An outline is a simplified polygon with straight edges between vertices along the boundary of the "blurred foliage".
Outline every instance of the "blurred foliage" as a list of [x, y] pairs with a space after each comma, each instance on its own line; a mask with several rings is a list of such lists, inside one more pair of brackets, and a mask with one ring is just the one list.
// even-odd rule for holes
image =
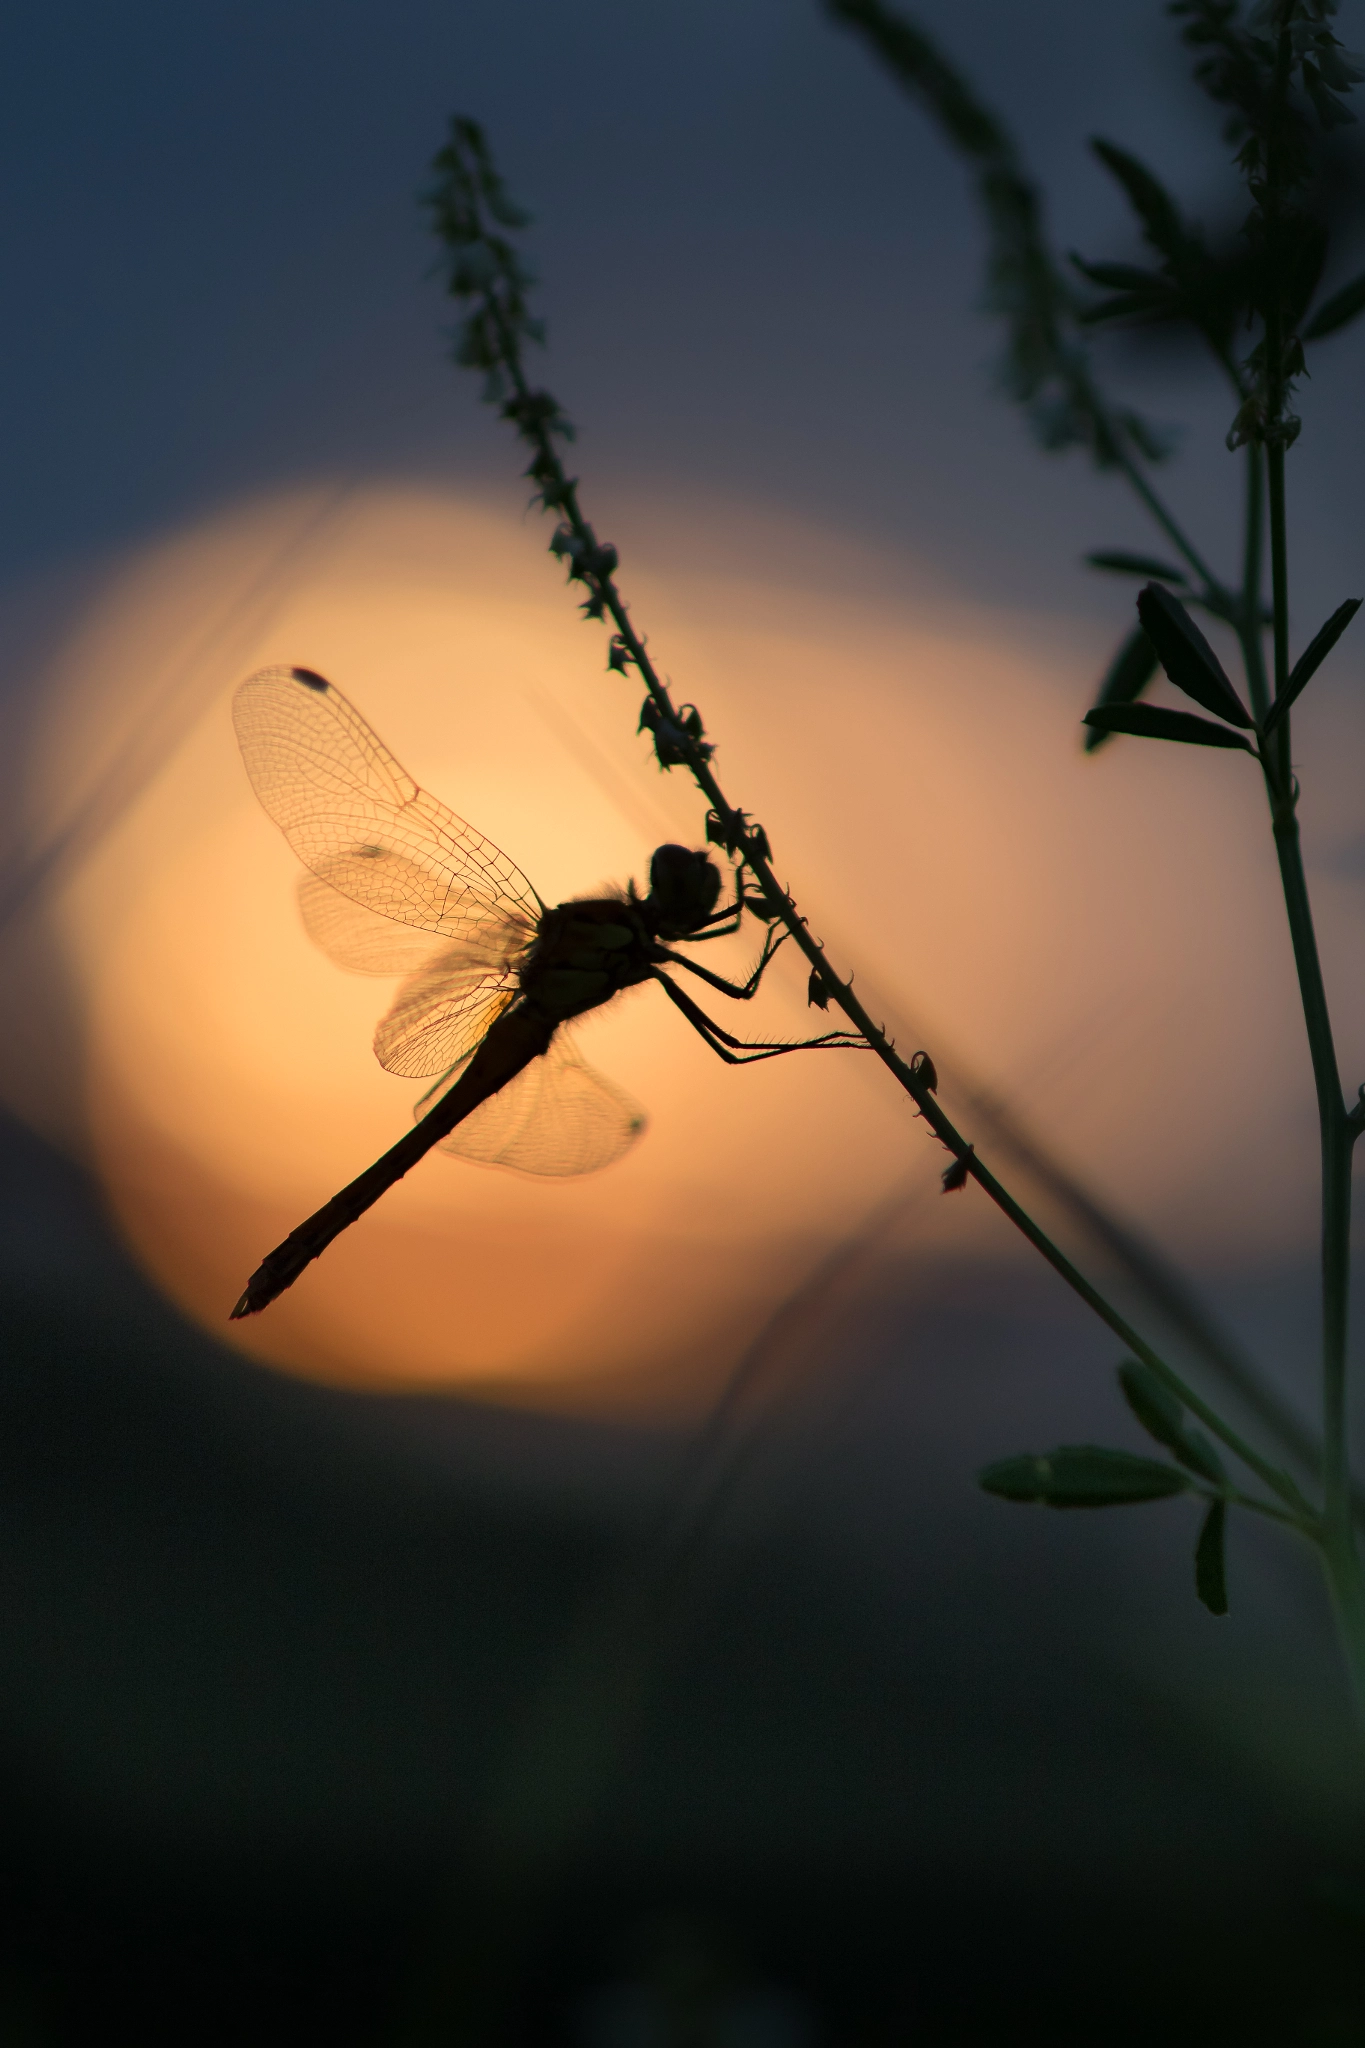
[[[1049, 242], [1044, 199], [1013, 136], [918, 23], [882, 0], [824, 0], [831, 18], [856, 33], [899, 86], [927, 113], [970, 172], [987, 244], [984, 306], [1006, 329], [1000, 381], [1045, 450], [1086, 447], [1099, 469], [1123, 469], [1153, 510], [1154, 497], [1141, 472], [1169, 455], [1173, 441], [1110, 392], [1096, 367], [1092, 344], [1098, 332], [1119, 329], [1132, 336], [1183, 335], [1206, 351], [1237, 395], [1230, 446], [1299, 430], [1281, 399], [1303, 367], [1302, 345], [1339, 332], [1365, 311], [1365, 274], [1313, 302], [1331, 253], [1365, 225], [1365, 170], [1345, 94], [1365, 73], [1365, 62], [1343, 49], [1329, 26], [1336, 0], [1288, 0], [1247, 13], [1238, 0], [1176, 0], [1167, 8], [1251, 197], [1251, 209], [1234, 230], [1208, 233], [1139, 156], [1110, 139], [1092, 138], [1092, 156], [1117, 183], [1151, 262], [1070, 255], [1069, 269], [1102, 297], [1077, 289]], [[1098, 705], [1108, 713], [1141, 697], [1159, 668], [1139, 629], [1128, 630], [1099, 686]], [[1192, 720], [1127, 721], [1109, 715], [1086, 725], [1087, 752], [1118, 730], [1211, 743]], [[1188, 570], [1112, 548], [1089, 553], [1089, 566], [1184, 584]], [[1234, 595], [1211, 575], [1196, 573], [1190, 600], [1224, 618], [1233, 615]], [[1286, 354], [1268, 365], [1262, 343], [1268, 318], [1283, 331]], [[1277, 85], [1277, 26], [1285, 16], [1289, 75]], [[1239, 360], [1238, 338], [1258, 328], [1261, 336]]]
[[[1344, 1108], [1299, 852], [1287, 714], [1360, 608], [1356, 598], [1339, 605], [1290, 669], [1283, 458], [1301, 429], [1289, 401], [1306, 368], [1305, 351], [1365, 313], [1365, 275], [1318, 296], [1332, 251], [1365, 217], [1358, 158], [1338, 141], [1357, 121], [1345, 98], [1365, 69], [1331, 31], [1338, 0], [1169, 0], [1166, 10], [1241, 178], [1247, 209], [1234, 235], [1210, 236], [1142, 158], [1110, 138], [1092, 137], [1091, 154], [1122, 192], [1147, 260], [1070, 255], [1070, 271], [1101, 295], [1079, 295], [1049, 245], [1042, 197], [1007, 129], [917, 23], [880, 0], [824, 0], [829, 16], [858, 35], [897, 84], [925, 110], [969, 170], [986, 233], [986, 306], [1006, 328], [1002, 381], [1046, 450], [1084, 445], [1100, 469], [1120, 471], [1181, 560], [1101, 547], [1085, 557], [1094, 570], [1145, 578], [1136, 610], [1084, 719], [1087, 752], [1116, 734], [1253, 754], [1265, 775], [1317, 1086], [1324, 1151], [1324, 1330], [1344, 1332], [1348, 1261], [1334, 1252], [1349, 1227], [1349, 1152], [1365, 1114]], [[1094, 1446], [1072, 1446], [992, 1463], [980, 1475], [984, 1489], [1008, 1499], [1069, 1508], [1129, 1504], [1194, 1489], [1208, 1502], [1195, 1553], [1195, 1591], [1212, 1614], [1227, 1613], [1224, 1541], [1228, 1505], [1235, 1500], [1296, 1523], [1323, 1546], [1347, 1643], [1365, 1716], [1365, 1613], [1354, 1546], [1343, 1406], [1327, 1396], [1326, 1502], [1320, 1518], [1282, 1473], [1256, 1464], [1223, 1426], [1215, 1430], [1279, 1501], [1240, 1496], [1208, 1439], [1191, 1431], [1166, 1373], [1129, 1360], [1119, 1374], [1129, 1409], [1174, 1463]], [[1210, 357], [1236, 398], [1226, 446], [1246, 449], [1243, 559], [1237, 580], [1212, 570], [1149, 476], [1167, 445], [1100, 383], [1091, 338], [1113, 329], [1185, 333]], [[1193, 605], [1234, 628], [1246, 673], [1249, 709], [1192, 614]], [[1206, 716], [1140, 700], [1162, 674]], [[1344, 1387], [1344, 1338], [1324, 1339], [1324, 1389]], [[1261, 598], [1267, 501], [1273, 605], [1268, 615]], [[1262, 639], [1267, 623], [1273, 627], [1273, 694]]]

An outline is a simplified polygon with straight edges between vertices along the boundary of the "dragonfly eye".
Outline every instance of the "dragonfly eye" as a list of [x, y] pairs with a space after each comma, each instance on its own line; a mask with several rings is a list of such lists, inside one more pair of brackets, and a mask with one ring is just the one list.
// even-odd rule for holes
[[650, 902], [660, 929], [682, 933], [692, 930], [705, 921], [715, 906], [720, 891], [721, 879], [716, 865], [705, 853], [674, 844], [667, 844], [656, 849], [650, 864]]

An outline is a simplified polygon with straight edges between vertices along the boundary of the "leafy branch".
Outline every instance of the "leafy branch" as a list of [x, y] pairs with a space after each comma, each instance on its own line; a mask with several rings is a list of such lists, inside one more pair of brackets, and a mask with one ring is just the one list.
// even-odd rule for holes
[[[1299, 784], [1291, 765], [1289, 712], [1360, 608], [1358, 598], [1340, 604], [1291, 668], [1285, 459], [1302, 426], [1289, 401], [1305, 369], [1305, 350], [1365, 313], [1365, 275], [1314, 305], [1329, 245], [1325, 217], [1314, 188], [1325, 160], [1324, 138], [1356, 119], [1344, 97], [1365, 75], [1365, 60], [1344, 50], [1330, 27], [1338, 0], [1264, 0], [1245, 13], [1240, 0], [1172, 0], [1167, 10], [1194, 59], [1195, 78], [1221, 115], [1250, 203], [1235, 250], [1215, 251], [1144, 162], [1115, 143], [1095, 138], [1093, 154], [1123, 189], [1156, 266], [1072, 257], [1073, 270], [1109, 295], [1077, 306], [1043, 237], [1041, 205], [1003, 128], [916, 26], [878, 0], [825, 0], [832, 17], [859, 32], [894, 78], [924, 105], [974, 172], [987, 234], [989, 279], [1026, 251], [1034, 304], [1052, 315], [1050, 375], [1104, 406], [1078, 331], [1116, 324], [1185, 323], [1204, 343], [1238, 398], [1226, 445], [1246, 449], [1241, 578], [1237, 589], [1208, 570], [1136, 461], [1104, 461], [1107, 449], [1090, 441], [1099, 466], [1120, 469], [1181, 559], [1180, 565], [1115, 549], [1096, 550], [1087, 559], [1095, 569], [1144, 577], [1136, 622], [1120, 645], [1085, 721], [1087, 749], [1119, 733], [1248, 754], [1259, 764], [1267, 795], [1317, 1097], [1322, 1165], [1322, 1364], [1324, 1504], [1317, 1532], [1357, 1706], [1365, 1721], [1365, 1588], [1356, 1551], [1347, 1431], [1346, 1372], [1352, 1148], [1365, 1126], [1365, 1088], [1351, 1107], [1343, 1095], [1299, 841]], [[1089, 1447], [1073, 1447], [1041, 1459], [1007, 1461], [982, 1477], [992, 1490], [1062, 1506], [1152, 1498], [1177, 1486], [1168, 1468]], [[1243, 702], [1181, 596], [1235, 630], [1247, 683]], [[1197, 1555], [1201, 1597], [1219, 1593], [1222, 1524], [1230, 1494], [1213, 1498]], [[1031, 194], [1025, 217], [1001, 206], [986, 168], [1005, 169]], [[1024, 298], [991, 300], [1009, 324], [1011, 358], [1031, 331]], [[1160, 673], [1209, 716], [1141, 702]], [[1181, 1457], [1168, 1428], [1165, 1436], [1125, 1380], [1125, 1393], [1146, 1427]], [[1257, 336], [1240, 361], [1232, 344], [1245, 326]], [[1260, 594], [1268, 542], [1270, 612]], [[1015, 387], [1036, 432], [1039, 423], [1026, 391]], [[1047, 447], [1085, 439], [1080, 432], [1042, 440]], [[1271, 627], [1270, 665], [1262, 638]]]
[[922, 1050], [906, 1060], [857, 998], [851, 978], [838, 974], [776, 870], [766, 830], [725, 794], [714, 767], [714, 749], [696, 706], [675, 704], [620, 593], [617, 548], [599, 539], [581, 507], [578, 480], [567, 473], [562, 452], [575, 430], [557, 399], [527, 378], [525, 349], [543, 340], [543, 328], [528, 309], [529, 273], [504, 230], [525, 224], [526, 215], [509, 200], [478, 124], [460, 116], [434, 165], [437, 179], [428, 196], [435, 231], [448, 252], [447, 291], [465, 311], [451, 350], [457, 364], [483, 372], [485, 400], [496, 405], [530, 454], [526, 470], [539, 504], [559, 517], [549, 548], [585, 593], [580, 607], [585, 618], [610, 625], [607, 668], [624, 676], [633, 670], [645, 688], [639, 728], [649, 734], [661, 770], [686, 769], [707, 802], [706, 837], [735, 861], [743, 906], [763, 922], [780, 923], [808, 962], [808, 1001], [824, 1010], [833, 1002], [882, 1062], [952, 1159], [942, 1178], [947, 1193], [973, 1181], [1122, 1342], [1166, 1399], [1196, 1418], [1267, 1489], [1270, 1503], [1227, 1491], [1219, 1499], [1244, 1499], [1316, 1536], [1318, 1517], [1293, 1480], [1250, 1445], [1164, 1361], [1024, 1210], [950, 1120], [937, 1099], [934, 1063]]
[[[1327, 25], [1336, 0], [1288, 4], [1290, 60], [1282, 92], [1273, 90], [1274, 40], [1240, 20], [1239, 0], [1177, 0], [1169, 9], [1195, 59], [1196, 78], [1221, 109], [1256, 203], [1237, 240], [1215, 247], [1148, 165], [1112, 140], [1092, 138], [1092, 153], [1121, 189], [1157, 266], [1071, 257], [1071, 270], [1109, 295], [1097, 301], [1077, 294], [1048, 238], [1042, 196], [1007, 128], [921, 27], [882, 0], [824, 0], [830, 18], [859, 36], [898, 85], [928, 114], [971, 175], [987, 241], [985, 306], [1006, 328], [1000, 380], [1045, 451], [1084, 446], [1099, 469], [1121, 475], [1180, 560], [1179, 566], [1113, 548], [1086, 557], [1096, 570], [1163, 580], [1250, 641], [1267, 618], [1257, 596], [1248, 614], [1248, 576], [1236, 587], [1213, 571], [1149, 474], [1170, 452], [1170, 439], [1106, 392], [1094, 366], [1091, 338], [1111, 326], [1184, 326], [1204, 344], [1238, 397], [1230, 445], [1248, 445], [1248, 494], [1259, 502], [1265, 484], [1261, 457], [1270, 405], [1263, 349], [1238, 362], [1233, 339], [1280, 292], [1285, 332], [1311, 341], [1339, 331], [1365, 311], [1365, 274], [1351, 281], [1309, 313], [1327, 252], [1315, 127], [1332, 130], [1355, 119], [1340, 95], [1365, 74], [1362, 60], [1343, 50]], [[1125, 634], [1102, 681], [1098, 704], [1125, 706], [1142, 697], [1159, 668], [1140, 626]], [[1089, 725], [1085, 747], [1092, 752], [1114, 732], [1140, 728]], [[1278, 209], [1273, 228], [1261, 216], [1272, 192]], [[1271, 28], [1286, 3], [1260, 10]], [[1254, 709], [1264, 709], [1255, 675], [1249, 682]], [[1295, 375], [1303, 363], [1292, 347], [1284, 360]], [[1281, 422], [1291, 440], [1298, 424]]]

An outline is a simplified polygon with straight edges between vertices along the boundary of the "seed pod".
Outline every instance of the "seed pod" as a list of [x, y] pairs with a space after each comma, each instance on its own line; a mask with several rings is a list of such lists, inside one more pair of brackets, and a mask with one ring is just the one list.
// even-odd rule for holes
[[911, 1057], [910, 1066], [912, 1075], [923, 1082], [931, 1092], [937, 1092], [938, 1080], [935, 1065], [926, 1051], [919, 1050]]

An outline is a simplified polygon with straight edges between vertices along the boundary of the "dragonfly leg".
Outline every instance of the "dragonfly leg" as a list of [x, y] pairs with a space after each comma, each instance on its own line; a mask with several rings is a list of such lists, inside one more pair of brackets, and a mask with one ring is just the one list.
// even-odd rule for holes
[[766, 968], [778, 949], [791, 935], [784, 929], [776, 936], [770, 927], [765, 937], [764, 945], [758, 961], [748, 980], [742, 984], [721, 977], [702, 966], [671, 950], [665, 949], [665, 958], [672, 964], [687, 970], [720, 992], [736, 1000], [748, 1000], [756, 993]]
[[710, 913], [693, 933], [689, 934], [687, 943], [697, 943], [712, 938], [731, 935], [740, 928], [745, 905], [745, 901], [741, 870], [735, 870], [736, 891], [734, 901]]
[[791, 1042], [743, 1040], [726, 1031], [705, 1013], [695, 1001], [657, 968], [653, 974], [671, 1000], [711, 1049], [727, 1064], [749, 1064], [799, 1050], [843, 1047], [866, 1050], [867, 1042], [859, 1032], [833, 1031], [808, 1040]]
[[739, 930], [745, 909], [761, 899], [746, 896], [743, 877], [745, 870], [741, 867], [734, 870], [736, 893], [733, 902], [711, 913], [696, 930], [688, 935], [686, 943], [695, 944], [712, 938], [731, 935]]

